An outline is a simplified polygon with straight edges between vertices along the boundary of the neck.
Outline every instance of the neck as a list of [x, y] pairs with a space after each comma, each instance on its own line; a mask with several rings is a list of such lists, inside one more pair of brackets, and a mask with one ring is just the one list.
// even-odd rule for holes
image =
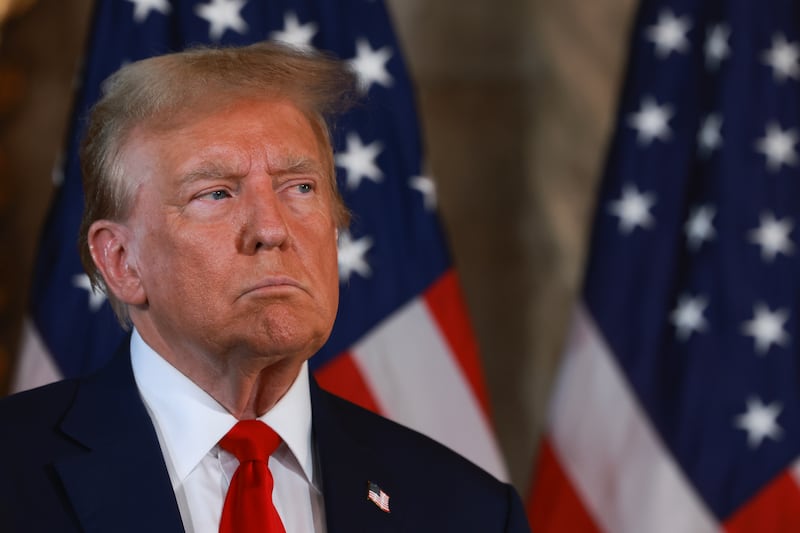
[[165, 343], [159, 335], [152, 335], [137, 329], [144, 342], [169, 363], [211, 396], [235, 417], [240, 420], [258, 418], [270, 410], [284, 395], [295, 381], [305, 360], [297, 357], [274, 355], [264, 356], [252, 353], [246, 350], [209, 354], [196, 347], [186, 348]]
[[284, 396], [299, 374], [302, 362], [291, 359], [282, 359], [277, 361], [260, 361], [247, 360], [247, 364], [235, 365], [228, 365], [222, 374], [217, 368], [210, 371], [199, 370], [188, 374], [179, 366], [174, 365], [217, 401], [235, 417], [240, 420], [258, 418], [267, 412]]

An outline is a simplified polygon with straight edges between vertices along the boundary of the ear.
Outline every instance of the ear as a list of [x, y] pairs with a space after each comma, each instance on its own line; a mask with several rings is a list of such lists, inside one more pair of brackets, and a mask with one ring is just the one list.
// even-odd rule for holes
[[88, 242], [94, 263], [102, 275], [109, 290], [122, 302], [129, 305], [141, 305], [146, 303], [146, 294], [138, 270], [136, 258], [133, 247], [131, 230], [122, 224], [106, 220], [98, 220], [91, 225], [88, 232]]

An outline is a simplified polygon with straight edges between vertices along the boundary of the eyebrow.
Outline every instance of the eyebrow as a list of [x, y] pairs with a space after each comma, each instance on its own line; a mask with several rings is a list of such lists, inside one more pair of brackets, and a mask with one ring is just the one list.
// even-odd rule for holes
[[229, 167], [210, 160], [207, 160], [202, 162], [195, 168], [180, 176], [179, 183], [182, 186], [197, 181], [206, 180], [221, 179], [242, 178], [245, 174], [233, 170]]
[[270, 173], [274, 175], [297, 174], [313, 174], [326, 175], [320, 162], [305, 156], [294, 157], [290, 156], [279, 162], [274, 170], [270, 169]]
[[[247, 171], [238, 171], [226, 165], [213, 160], [204, 160], [193, 169], [180, 176], [179, 183], [181, 187], [196, 181], [222, 179], [240, 179], [246, 176]], [[290, 156], [281, 159], [269, 173], [274, 176], [280, 176], [296, 174], [314, 174], [324, 177], [326, 174], [321, 163], [307, 156]]]

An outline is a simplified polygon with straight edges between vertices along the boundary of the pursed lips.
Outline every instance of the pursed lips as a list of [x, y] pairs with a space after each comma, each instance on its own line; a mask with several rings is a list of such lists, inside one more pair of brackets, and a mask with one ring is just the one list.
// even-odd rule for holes
[[303, 285], [293, 278], [286, 276], [280, 275], [278, 276], [269, 276], [250, 286], [241, 293], [240, 297], [244, 296], [251, 293], [261, 291], [269, 291], [273, 289], [277, 290], [283, 288], [295, 288], [307, 292]]

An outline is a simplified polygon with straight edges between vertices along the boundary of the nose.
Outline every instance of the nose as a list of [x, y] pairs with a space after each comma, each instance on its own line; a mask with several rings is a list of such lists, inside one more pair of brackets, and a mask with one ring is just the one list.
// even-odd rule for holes
[[290, 234], [285, 215], [285, 208], [277, 194], [271, 186], [266, 186], [243, 192], [241, 198], [243, 217], [239, 241], [239, 248], [242, 253], [253, 254], [265, 249], [283, 248], [288, 245]]

